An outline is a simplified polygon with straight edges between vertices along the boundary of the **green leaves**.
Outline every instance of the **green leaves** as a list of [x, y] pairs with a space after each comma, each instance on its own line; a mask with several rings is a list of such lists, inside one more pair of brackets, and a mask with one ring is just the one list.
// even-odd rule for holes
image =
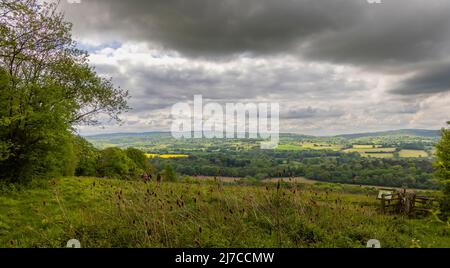
[[435, 174], [436, 178], [441, 182], [444, 188], [444, 193], [445, 197], [441, 202], [441, 211], [445, 220], [450, 216], [450, 129], [442, 129], [441, 133], [442, 137], [440, 142], [436, 145], [436, 160], [435, 165], [436, 169]]
[[0, 161], [0, 178], [12, 181], [22, 181], [35, 176], [47, 176], [58, 173], [71, 175], [76, 157], [74, 152], [72, 131], [77, 125], [98, 123], [96, 118], [99, 114], [108, 116], [114, 120], [119, 120], [119, 115], [128, 109], [127, 102], [128, 92], [114, 87], [111, 81], [98, 76], [88, 63], [88, 54], [78, 49], [70, 34], [72, 25], [64, 20], [63, 14], [59, 12], [56, 3], [42, 3], [37, 0], [0, 0]]
[[[98, 163], [98, 167], [99, 175], [103, 177], [116, 178], [122, 178], [129, 179], [136, 178], [143, 174], [144, 170], [140, 168], [141, 163], [139, 159], [146, 156], [141, 151], [141, 156], [138, 157], [138, 159], [133, 159], [129, 157], [127, 153], [129, 151], [124, 151], [118, 148], [108, 148], [102, 151]], [[136, 158], [135, 153], [131, 157]], [[140, 162], [135, 162], [137, 160]]]

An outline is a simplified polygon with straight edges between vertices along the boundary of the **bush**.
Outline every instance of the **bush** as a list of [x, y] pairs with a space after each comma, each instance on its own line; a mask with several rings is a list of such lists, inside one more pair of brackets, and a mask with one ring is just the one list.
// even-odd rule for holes
[[125, 179], [135, 178], [142, 174], [143, 172], [134, 161], [127, 156], [126, 152], [118, 148], [109, 148], [101, 151], [100, 156], [98, 163], [98, 172], [101, 177], [118, 178], [127, 178]]
[[[443, 184], [443, 189], [444, 197], [441, 202], [441, 214], [443, 219], [446, 220], [450, 217], [450, 129], [442, 129], [442, 136], [441, 140], [436, 147], [436, 157], [437, 159], [435, 164], [436, 168], [435, 177]], [[450, 124], [450, 122], [447, 123]]]
[[132, 148], [128, 148], [126, 151], [127, 156], [136, 164], [139, 169], [148, 174], [154, 173], [154, 169], [149, 162], [148, 158], [145, 156], [144, 152], [138, 149]]
[[163, 176], [164, 180], [171, 182], [173, 182], [177, 180], [177, 178], [176, 174], [171, 165], [166, 165], [164, 170], [163, 172]]
[[77, 166], [75, 170], [75, 176], [97, 176], [97, 163], [99, 159], [100, 152], [91, 144], [83, 138], [79, 137], [76, 137], [74, 142], [78, 158], [78, 162]]

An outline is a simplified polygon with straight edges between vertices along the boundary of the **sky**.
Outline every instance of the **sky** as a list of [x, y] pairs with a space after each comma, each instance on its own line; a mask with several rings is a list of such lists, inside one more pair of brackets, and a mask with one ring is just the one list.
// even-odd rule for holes
[[61, 1], [67, 20], [73, 23], [73, 36], [79, 47], [90, 52], [90, 62], [101, 76], [111, 77], [114, 84], [130, 91], [129, 105], [133, 109], [122, 116], [123, 123], [106, 122], [101, 126], [79, 126], [79, 132], [85, 134], [125, 132], [166, 131], [170, 129], [172, 104], [193, 101], [194, 95], [201, 94], [206, 102], [276, 102], [280, 104], [280, 131], [313, 135], [327, 135], [411, 128], [440, 129], [450, 118], [450, 3], [446, 0], [382, 0], [380, 4], [370, 4], [368, 0], [100, 0]]

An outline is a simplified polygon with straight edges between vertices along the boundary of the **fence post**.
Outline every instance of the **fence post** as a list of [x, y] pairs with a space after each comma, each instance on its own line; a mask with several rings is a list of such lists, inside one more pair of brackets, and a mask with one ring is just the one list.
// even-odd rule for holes
[[385, 211], [385, 194], [382, 194], [381, 197], [381, 211], [384, 215]]

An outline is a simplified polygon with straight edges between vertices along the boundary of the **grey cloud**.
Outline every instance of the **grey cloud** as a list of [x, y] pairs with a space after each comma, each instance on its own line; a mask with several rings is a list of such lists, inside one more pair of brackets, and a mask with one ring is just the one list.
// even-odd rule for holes
[[412, 64], [424, 61], [437, 60], [446, 55], [450, 45], [450, 34], [449, 30], [450, 20], [450, 6], [446, 0], [433, 0], [429, 1], [415, 0], [410, 1], [402, 0], [393, 1], [385, 0], [382, 4], [374, 5], [359, 11], [364, 13], [364, 17], [343, 30], [322, 32], [316, 38], [312, 38], [304, 48], [303, 53], [310, 58], [342, 63], [346, 63], [390, 70], [402, 64]]
[[382, 64], [411, 63], [431, 58], [439, 58], [449, 47], [450, 6], [446, 0], [384, 0], [382, 5], [369, 5], [366, 0], [230, 0], [226, 1], [184, 0], [125, 1], [113, 0], [84, 0], [81, 4], [64, 6], [69, 19], [75, 22], [75, 31], [92, 36], [105, 35], [111, 37], [143, 41], [160, 44], [166, 47], [191, 56], [205, 56], [209, 57], [245, 53], [288, 53], [301, 55], [314, 59], [366, 65]]
[[[152, 1], [138, 0], [83, 0], [81, 4], [62, 4], [67, 16], [74, 24], [76, 34], [90, 38], [106, 38], [108, 42], [129, 40], [140, 41], [159, 45], [167, 49], [179, 52], [186, 56], [222, 60], [231, 56], [245, 54], [257, 57], [263, 54], [288, 54], [311, 60], [347, 64], [363, 68], [368, 72], [395, 73], [400, 74], [414, 70], [421, 72], [418, 77], [404, 81], [405, 87], [392, 91], [401, 94], [435, 93], [448, 90], [442, 72], [431, 73], [427, 70], [416, 70], [424, 61], [438, 66], [447, 57], [447, 52], [450, 48], [450, 6], [447, 0], [384, 0], [382, 4], [368, 4], [366, 0], [241, 0], [216, 1], [196, 0], [156, 0]], [[177, 74], [168, 73], [163, 79], [174, 79], [173, 86], [178, 81], [183, 83], [183, 79]], [[214, 83], [218, 81], [206, 80], [201, 84]], [[201, 80], [209, 78], [196, 77]]]
[[80, 32], [93, 35], [103, 34], [123, 37], [143, 41], [155, 42], [184, 53], [195, 55], [206, 55], [252, 52], [283, 52], [297, 45], [298, 41], [307, 37], [326, 30], [343, 28], [357, 21], [360, 7], [357, 0], [327, 0], [323, 1], [311, 0], [252, 0], [242, 1], [238, 0], [218, 1], [193, 0], [187, 1], [180, 0], [130, 1], [107, 0], [84, 0], [81, 4], [64, 6], [69, 19], [75, 22], [75, 29]]
[[323, 118], [337, 118], [342, 116], [346, 113], [345, 112], [341, 110], [331, 108], [327, 110], [328, 109], [312, 108], [310, 105], [309, 107], [292, 110], [286, 111], [288, 112], [281, 113], [280, 117], [283, 119], [302, 119]]
[[[101, 49], [108, 43], [115, 49], [125, 43], [144, 42], [163, 54], [169, 51], [189, 61], [179, 66], [156, 66], [152, 68], [134, 65], [127, 58], [116, 65], [97, 64], [98, 71], [113, 77], [114, 83], [130, 90], [133, 97], [130, 101], [134, 115], [145, 117], [156, 111], [168, 110], [177, 101], [190, 101], [195, 93], [212, 100], [262, 100], [277, 99], [298, 102], [281, 115], [288, 120], [296, 118], [330, 120], [348, 116], [344, 129], [359, 120], [362, 126], [370, 125], [375, 127], [385, 121], [386, 127], [405, 124], [424, 109], [420, 103], [435, 94], [449, 92], [450, 84], [450, 57], [446, 54], [450, 47], [450, 5], [447, 0], [383, 0], [381, 4], [368, 4], [366, 0], [227, 0], [223, 1], [193, 0], [83, 0], [81, 4], [69, 5], [61, 1], [68, 19], [74, 22], [74, 33], [80, 40], [99, 41]], [[374, 73], [399, 81], [393, 88], [377, 87], [377, 81], [369, 86], [364, 79]], [[335, 66], [354, 67], [359, 71], [351, 74], [333, 72]], [[208, 69], [209, 63], [221, 63], [220, 71]], [[308, 62], [321, 65], [322, 71], [315, 70]], [[255, 64], [239, 63], [243, 58], [253, 60]], [[285, 58], [296, 58], [298, 62], [281, 61]], [[229, 68], [225, 67], [231, 62], [236, 64]], [[363, 75], [360, 82], [357, 74]], [[262, 65], [256, 62], [267, 61]]]
[[[104, 71], [113, 76], [113, 81], [119, 86], [129, 89], [133, 97], [130, 101], [130, 105], [136, 113], [170, 108], [174, 103], [192, 101], [194, 95], [201, 94], [206, 99], [217, 102], [224, 102], [229, 101], [240, 102], [260, 100], [265, 101], [296, 100], [300, 101], [330, 99], [344, 99], [353, 92], [366, 90], [370, 87], [362, 82], [355, 81], [350, 83], [344, 79], [336, 77], [334, 69], [330, 67], [319, 69], [303, 65], [297, 62], [290, 62], [282, 60], [268, 60], [265, 64], [248, 62], [240, 64], [238, 70], [234, 65], [228, 66], [221, 64], [219, 69], [210, 69], [201, 64], [191, 65], [181, 64], [167, 65], [163, 68], [123, 63], [119, 66], [102, 64], [96, 67], [100, 72]], [[126, 71], [119, 72], [119, 67]]]
[[414, 75], [410, 78], [403, 81], [400, 84], [397, 88], [393, 89], [393, 93], [404, 95], [427, 95], [437, 93], [447, 92], [450, 91], [450, 63], [446, 64], [439, 64], [419, 71]]

